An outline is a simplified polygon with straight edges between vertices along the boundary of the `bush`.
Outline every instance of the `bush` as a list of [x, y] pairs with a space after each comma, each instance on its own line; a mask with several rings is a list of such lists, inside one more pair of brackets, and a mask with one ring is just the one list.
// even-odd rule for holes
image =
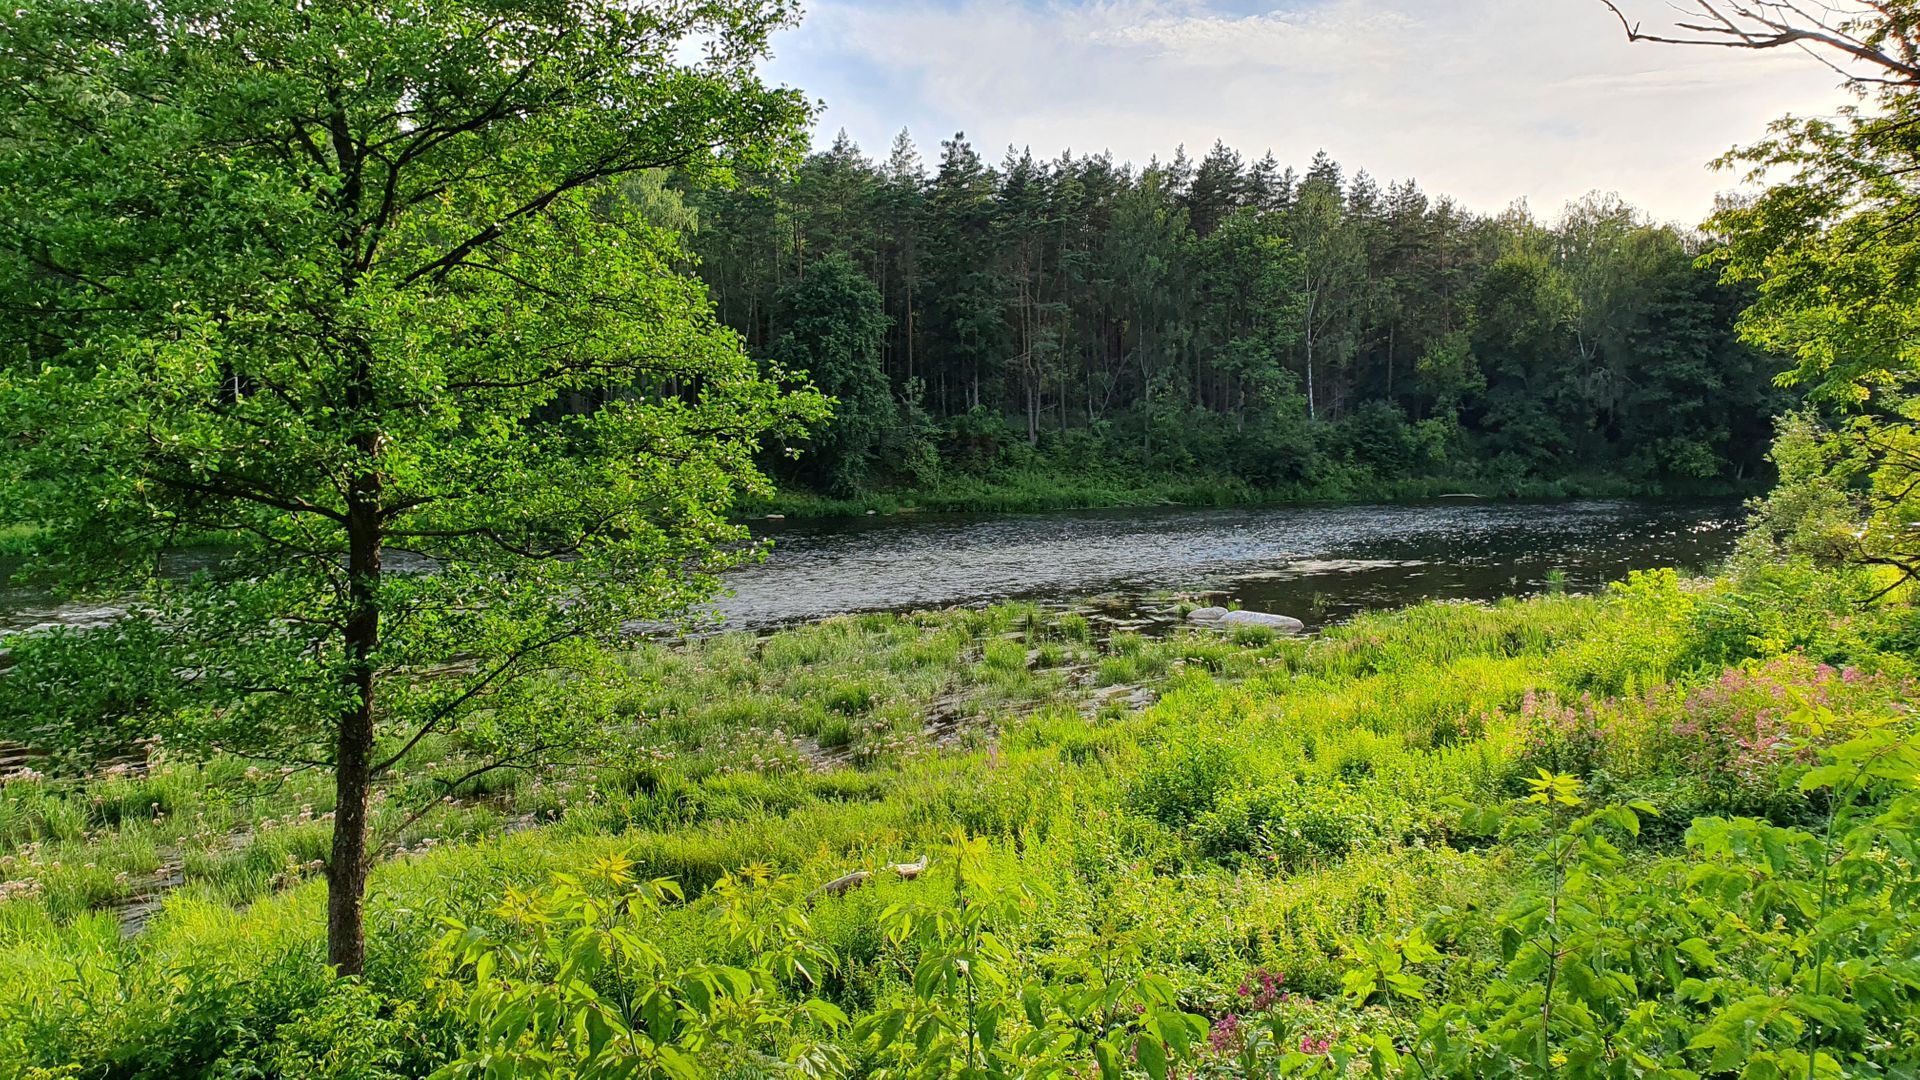
[[[1616, 1076], [1627, 1061], [1639, 1075], [1729, 1075], [1786, 1077], [1901, 1076], [1920, 1066], [1920, 866], [1910, 856], [1920, 844], [1920, 748], [1907, 721], [1857, 717], [1859, 735], [1825, 751], [1799, 786], [1821, 795], [1826, 819], [1813, 829], [1788, 828], [1748, 818], [1701, 817], [1687, 830], [1685, 854], [1636, 862], [1616, 844], [1633, 841], [1650, 806], [1612, 807], [1570, 818], [1580, 803], [1573, 778], [1540, 776], [1531, 800], [1541, 810], [1512, 824], [1557, 825], [1534, 850], [1540, 879], [1492, 919], [1503, 946], [1491, 978], [1421, 1012], [1410, 1055], [1423, 1075], [1457, 1077], [1557, 1075], [1576, 1078]], [[1348, 984], [1361, 1004], [1373, 997], [1418, 999], [1422, 981], [1416, 974], [1397, 992], [1361, 970]], [[1396, 971], [1438, 963], [1441, 957], [1422, 943], [1416, 951], [1378, 942], [1371, 951]], [[1794, 730], [1812, 735], [1832, 717], [1817, 707], [1796, 711]]]
[[[1848, 665], [1793, 651], [1724, 668], [1704, 666], [1720, 598], [1739, 587], [1652, 574], [1606, 596], [1430, 606], [1360, 617], [1312, 637], [1248, 646], [1217, 636], [1113, 634], [1101, 667], [1159, 694], [1151, 707], [1027, 664], [1029, 653], [1084, 664], [1095, 656], [1093, 626], [1028, 605], [828, 621], [757, 639], [741, 634], [643, 650], [630, 667], [635, 708], [610, 723], [602, 768], [543, 772], [435, 820], [431, 835], [456, 838], [538, 813], [550, 826], [415, 849], [374, 869], [367, 978], [341, 985], [321, 965], [319, 891], [285, 866], [325, 854], [309, 791], [258, 789], [263, 808], [242, 819], [204, 788], [214, 771], [0, 787], [8, 901], [0, 902], [0, 1062], [88, 1076], [412, 1076], [488, 1054], [533, 1071], [597, 1060], [587, 1014], [590, 999], [562, 968], [606, 1002], [664, 994], [674, 1016], [618, 1020], [690, 1055], [702, 1074], [935, 1075], [943, 1064], [915, 1042], [920, 1023], [952, 1054], [992, 1024], [996, 1068], [1082, 1070], [1106, 1040], [1128, 1075], [1142, 1039], [1157, 1039], [1191, 1080], [1247, 1075], [1334, 1075], [1334, 1064], [1433, 1075], [1540, 1075], [1521, 1031], [1543, 1002], [1540, 903], [1561, 901], [1549, 1072], [1578, 1076], [1586, 1046], [1652, 1047], [1661, 1068], [1713, 1075], [1713, 1018], [1751, 1007], [1763, 1021], [1750, 1050], [1781, 1055], [1810, 1042], [1861, 1075], [1911, 1048], [1909, 864], [1902, 818], [1854, 831], [1893, 807], [1913, 767], [1898, 749], [1837, 834], [1832, 866], [1858, 855], [1821, 931], [1809, 848], [1840, 801], [1818, 771], [1876, 732], [1904, 729], [1915, 694], [1900, 656], [1874, 651], [1913, 634], [1910, 612], [1858, 610], [1831, 640]], [[136, 939], [48, 867], [119, 871], [158, 857], [188, 835], [189, 883]], [[1653, 798], [1665, 813], [1574, 824], [1585, 811], [1554, 802], [1509, 804], [1544, 767], [1555, 789], [1606, 805]], [[1837, 1006], [1788, 993], [1755, 1005], [1765, 971], [1807, 973], [1823, 940]], [[764, 1039], [712, 1017], [686, 995], [727, 968], [745, 975], [721, 1005], [770, 1017]], [[761, 963], [787, 947], [787, 911], [804, 917], [809, 979]], [[424, 771], [459, 748], [440, 742], [394, 788], [402, 796], [432, 791]], [[1451, 1037], [1478, 1056], [1462, 1066], [1420, 1024], [1452, 1008]], [[1236, 988], [1260, 967], [1288, 978], [1264, 1005]], [[674, 878], [692, 899], [631, 902], [655, 878]], [[1211, 1020], [1218, 1044], [1171, 1014], [1156, 1029], [1153, 1004]], [[95, 790], [122, 811], [110, 836], [90, 815]], [[854, 870], [874, 875], [844, 896], [821, 887]], [[929, 868], [910, 879], [889, 867], [925, 857]], [[1622, 1009], [1659, 1022], [1644, 1040]], [[462, 935], [436, 950], [447, 919]]]
[[1183, 826], [1211, 809], [1239, 770], [1241, 758], [1235, 749], [1218, 736], [1197, 733], [1160, 748], [1129, 786], [1129, 804], [1138, 811], [1170, 827]]
[[1341, 784], [1305, 786], [1285, 783], [1235, 793], [1220, 800], [1218, 807], [1196, 820], [1192, 833], [1199, 851], [1208, 858], [1236, 864], [1243, 856], [1274, 872], [1293, 873], [1312, 866], [1339, 862], [1357, 848], [1391, 837], [1397, 839], [1407, 825], [1403, 805], [1377, 788], [1362, 792]]

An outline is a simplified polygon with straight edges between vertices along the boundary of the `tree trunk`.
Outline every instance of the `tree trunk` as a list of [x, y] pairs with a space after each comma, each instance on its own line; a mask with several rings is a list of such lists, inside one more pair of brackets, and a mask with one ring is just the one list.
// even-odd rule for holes
[[1315, 400], [1314, 371], [1314, 341], [1312, 324], [1309, 319], [1305, 339], [1305, 355], [1306, 393], [1310, 420], [1317, 419], [1317, 410]]
[[344, 676], [351, 701], [339, 721], [335, 763], [336, 801], [331, 854], [328, 865], [328, 961], [341, 976], [359, 976], [365, 967], [364, 898], [369, 868], [368, 823], [374, 742], [375, 668], [380, 629], [378, 598], [382, 553], [379, 477], [370, 467], [378, 448], [378, 434], [355, 438], [367, 470], [352, 480], [348, 494], [349, 580], [348, 613], [343, 636], [347, 662]]
[[360, 975], [364, 968], [364, 896], [368, 872], [367, 832], [373, 731], [370, 687], [341, 720], [336, 761], [336, 804], [331, 856], [328, 868], [328, 962], [343, 976]]
[[1393, 401], [1394, 358], [1396, 335], [1394, 326], [1390, 326], [1387, 353], [1386, 388], [1386, 398], [1390, 405]]

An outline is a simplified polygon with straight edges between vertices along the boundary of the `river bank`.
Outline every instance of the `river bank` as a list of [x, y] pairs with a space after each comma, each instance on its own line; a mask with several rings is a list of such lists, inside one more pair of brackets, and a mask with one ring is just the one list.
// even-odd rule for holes
[[1005, 473], [992, 478], [959, 478], [930, 488], [835, 497], [787, 487], [772, 498], [742, 500], [736, 516], [746, 522], [771, 515], [804, 520], [915, 513], [1010, 513], [1165, 506], [1192, 508], [1271, 507], [1408, 503], [1451, 497], [1527, 502], [1606, 498], [1740, 499], [1765, 491], [1765, 484], [1709, 484], [1686, 487], [1647, 485], [1609, 474], [1579, 475], [1555, 479], [1416, 478], [1318, 487], [1262, 488], [1233, 477], [1147, 477], [1038, 471]]
[[[876, 932], [885, 908], [944, 903], [960, 864], [987, 906], [1014, 987], [1092, 962], [1117, 979], [1152, 973], [1179, 987], [1181, 1004], [1209, 1017], [1266, 1015], [1235, 988], [1284, 975], [1290, 1041], [1409, 1030], [1410, 1015], [1342, 996], [1355, 951], [1372, 934], [1401, 935], [1438, 911], [1492, 911], [1537, 881], [1524, 840], [1491, 841], [1463, 825], [1459, 806], [1496, 808], [1521, 797], [1538, 767], [1583, 776], [1592, 800], [1656, 799], [1663, 812], [1628, 849], [1635, 860], [1666, 858], [1695, 813], [1804, 814], [1782, 777], [1795, 758], [1756, 753], [1772, 701], [1788, 693], [1851, 717], [1901, 699], [1913, 658], [1877, 646], [1906, 632], [1885, 613], [1856, 608], [1841, 588], [1748, 596], [1728, 586], [1650, 574], [1604, 596], [1424, 606], [1357, 618], [1309, 638], [1177, 628], [1163, 635], [1040, 605], [843, 617], [762, 637], [743, 634], [638, 649], [578, 706], [604, 711], [589, 756], [549, 768], [494, 774], [427, 817], [400, 827], [414, 803], [442, 797], [432, 778], [459, 775], [467, 751], [457, 739], [423, 742], [380, 799], [367, 981], [343, 999], [321, 965], [320, 880], [331, 791], [316, 773], [255, 776], [243, 761], [176, 762], [78, 781], [14, 780], [0, 789], [0, 1045], [17, 1061], [46, 1066], [138, 1062], [143, 1077], [259, 1067], [274, 1075], [420, 1076], [474, 1046], [463, 968], [435, 945], [451, 921], [514, 937], [559, 872], [596, 895], [667, 877], [692, 899], [618, 916], [661, 950], [667, 971], [698, 963], [753, 964], [755, 947], [730, 929], [785, 917], [824, 967], [813, 982], [769, 982], [762, 1008], [781, 1014], [816, 996], [853, 1018], [877, 1017], [913, 998], [901, 949]], [[1439, 943], [1461, 958], [1436, 991], [1471, 996], [1494, 960], [1477, 930]], [[796, 1033], [850, 1055], [863, 1052], [849, 1033], [802, 1009]], [[127, 938], [122, 913], [171, 881], [139, 935]], [[1702, 766], [1693, 734], [1706, 719], [1727, 760]], [[821, 896], [821, 884], [871, 871], [868, 887]], [[722, 1055], [783, 1053], [752, 1042], [706, 1048]], [[889, 868], [930, 863], [918, 881]]]

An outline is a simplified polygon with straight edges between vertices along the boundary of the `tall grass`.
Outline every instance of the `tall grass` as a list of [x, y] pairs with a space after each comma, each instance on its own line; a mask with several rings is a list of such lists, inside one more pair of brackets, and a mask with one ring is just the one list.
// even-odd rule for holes
[[[367, 1011], [350, 1025], [370, 1055], [426, 1068], [452, 1051], [462, 1020], [436, 1009], [428, 947], [444, 916], [500, 927], [500, 898], [619, 853], [641, 878], [675, 878], [694, 901], [649, 925], [650, 941], [672, 958], [721, 962], [736, 948], [700, 897], [725, 874], [755, 864], [787, 876], [796, 899], [843, 874], [939, 855], [957, 831], [987, 844], [980, 886], [1021, 896], [1021, 921], [1004, 928], [1006, 946], [1040, 977], [1080, 965], [1164, 973], [1220, 1001], [1253, 969], [1285, 971], [1300, 994], [1337, 995], [1346, 944], [1441, 910], [1493, 906], [1527, 879], [1512, 850], [1460, 827], [1458, 805], [1496, 805], [1521, 793], [1548, 737], [1571, 738], [1540, 702], [1613, 702], [1602, 782], [1622, 793], [1709, 799], [1711, 778], [1662, 734], [1706, 716], [1735, 748], [1762, 694], [1829, 676], [1769, 667], [1726, 689], [1701, 664], [1700, 619], [1728, 617], [1683, 583], [1660, 578], [1613, 597], [1550, 597], [1494, 605], [1438, 604], [1357, 619], [1310, 640], [1189, 630], [1101, 635], [1084, 616], [1030, 606], [837, 619], [760, 639], [737, 634], [629, 655], [596, 767], [532, 777], [455, 810], [373, 871]], [[39, 1065], [79, 1062], [94, 1075], [171, 1075], [129, 1065], [142, 1054], [176, 1072], [269, 1072], [307, 1052], [327, 983], [320, 966], [322, 804], [221, 800], [214, 780], [233, 767], [177, 765], [143, 777], [0, 788], [6, 880], [38, 880], [39, 890], [0, 903], [0, 1050]], [[805, 899], [813, 932], [838, 960], [821, 992], [856, 1015], [904, 992], [900, 963], [875, 930], [880, 910], [936, 887], [883, 871], [869, 889]], [[102, 878], [168, 855], [187, 836], [186, 883], [139, 936], [122, 941]], [[1848, 681], [1846, 693], [1885, 702], [1909, 692], [1896, 671]], [[508, 832], [504, 824], [537, 810], [537, 827]], [[91, 871], [69, 869], [89, 849]]]

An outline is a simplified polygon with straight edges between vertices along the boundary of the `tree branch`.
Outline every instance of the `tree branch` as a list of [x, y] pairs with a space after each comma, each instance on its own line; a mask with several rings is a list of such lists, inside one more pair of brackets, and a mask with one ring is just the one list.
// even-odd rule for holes
[[571, 629], [523, 646], [498, 663], [457, 697], [438, 708], [432, 717], [415, 732], [404, 745], [372, 768], [371, 775], [380, 776], [402, 759], [442, 722], [458, 709], [482, 694], [488, 687], [528, 656], [568, 640], [585, 635], [585, 630]]
[[[1870, 44], [1789, 3], [1774, 5], [1732, 4], [1724, 12], [1710, 0], [1694, 0], [1694, 7], [1707, 22], [1674, 22], [1674, 28], [1694, 36], [1678, 36], [1642, 31], [1640, 23], [1630, 20], [1614, 0], [1598, 0], [1618, 20], [1629, 41], [1690, 46], [1702, 46], [1755, 50], [1815, 46], [1835, 51], [1898, 76], [1891, 81], [1840, 71], [1851, 83], [1890, 82], [1899, 85], [1920, 85], [1920, 66], [1885, 48]], [[1763, 7], [1783, 8], [1809, 25], [1799, 25], [1764, 13]], [[1911, 55], [1911, 47], [1902, 51]]]

